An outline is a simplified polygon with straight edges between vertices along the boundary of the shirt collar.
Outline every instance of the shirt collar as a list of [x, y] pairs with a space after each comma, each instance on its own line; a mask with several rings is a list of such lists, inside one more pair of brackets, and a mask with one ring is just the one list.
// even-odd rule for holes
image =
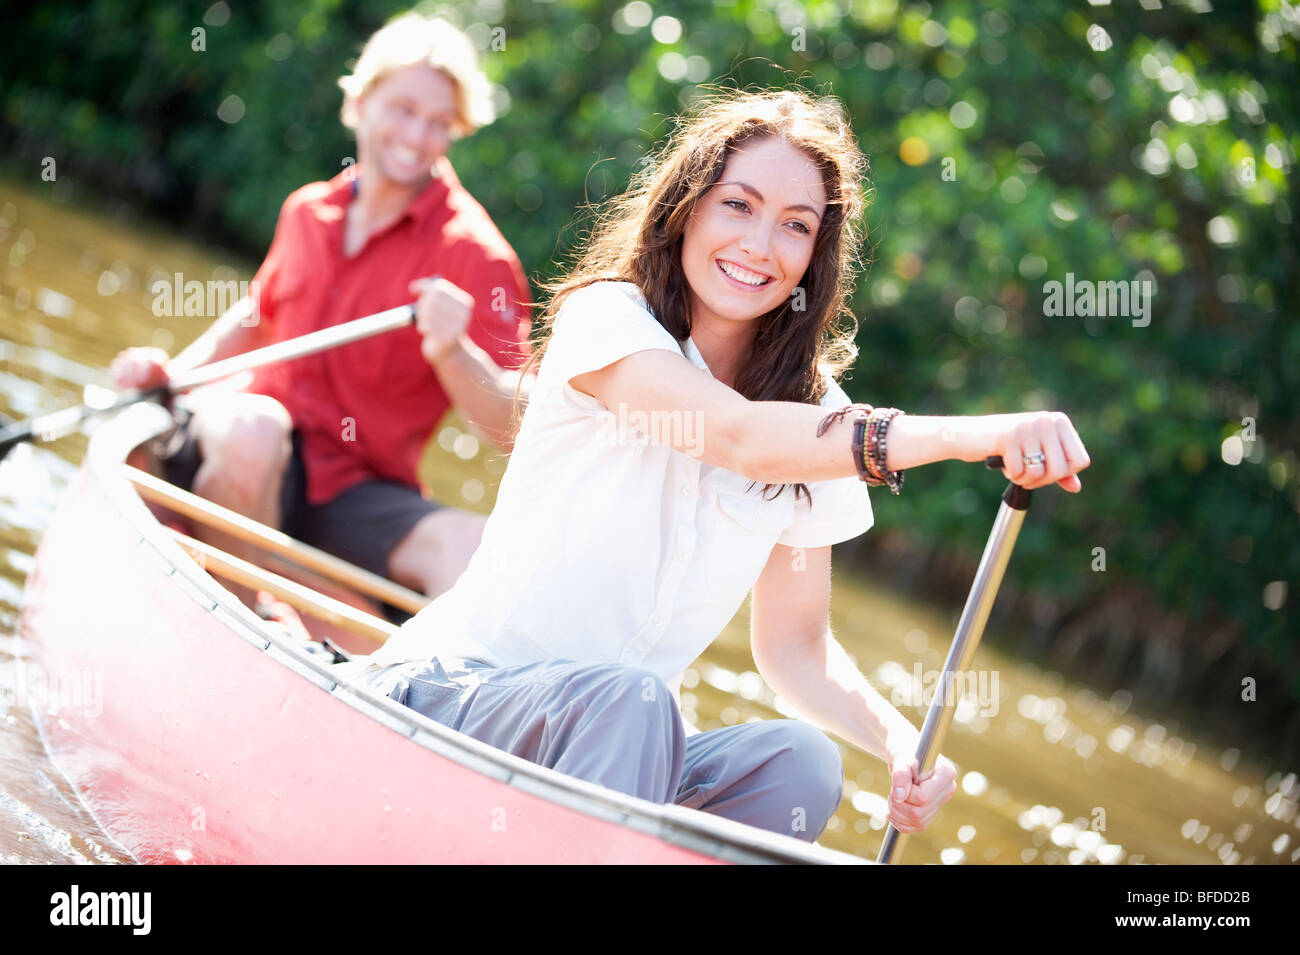
[[[418, 222], [426, 219], [443, 205], [452, 191], [460, 186], [459, 180], [446, 155], [436, 161], [434, 168], [437, 174], [423, 191], [416, 196], [404, 211], [402, 218], [409, 218]], [[365, 174], [361, 163], [356, 163], [343, 170], [329, 182], [330, 188], [326, 201], [343, 209], [351, 202], [355, 195], [360, 178]]]
[[713, 377], [711, 372], [694, 342], [689, 336], [682, 346], [684, 354], [693, 365], [709, 374]]

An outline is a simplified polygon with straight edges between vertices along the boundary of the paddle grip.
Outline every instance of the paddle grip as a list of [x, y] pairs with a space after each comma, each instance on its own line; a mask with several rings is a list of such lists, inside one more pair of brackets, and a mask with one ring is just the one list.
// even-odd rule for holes
[[[1025, 511], [1029, 509], [1032, 497], [1032, 491], [1010, 482], [1002, 496], [1003, 501], [1014, 510]], [[1004, 459], [999, 455], [993, 455], [985, 459], [986, 468], [993, 470], [1002, 470], [1004, 466]]]

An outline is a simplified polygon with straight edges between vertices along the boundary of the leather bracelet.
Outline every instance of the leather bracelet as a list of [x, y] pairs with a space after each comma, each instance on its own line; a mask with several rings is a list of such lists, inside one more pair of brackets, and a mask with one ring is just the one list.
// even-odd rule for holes
[[833, 423], [851, 414], [855, 415], [851, 447], [854, 462], [859, 478], [868, 484], [874, 486], [884, 485], [885, 481], [871, 473], [868, 462], [866, 432], [869, 417], [875, 409], [869, 404], [855, 403], [841, 407], [827, 415], [820, 423], [816, 433], [818, 437], [822, 436]]
[[868, 419], [867, 428], [867, 435], [866, 466], [873, 477], [883, 485], [884, 481], [876, 464], [876, 448], [880, 423], [880, 418], [873, 412]]
[[887, 460], [887, 436], [889, 427], [893, 419], [904, 412], [895, 408], [874, 409], [871, 415], [871, 426], [867, 449], [868, 465], [873, 474], [896, 495], [901, 492], [905, 476], [905, 470], [891, 471], [884, 465]]
[[862, 412], [869, 414], [875, 409], [872, 405], [861, 403], [854, 403], [840, 408], [827, 415], [820, 423], [816, 433], [816, 437], [821, 437], [834, 421], [841, 419], [849, 413]]
[[852, 447], [853, 459], [860, 479], [871, 486], [878, 486], [885, 483], [871, 472], [866, 451], [865, 440], [868, 418], [867, 414], [859, 414], [854, 423], [854, 427]]

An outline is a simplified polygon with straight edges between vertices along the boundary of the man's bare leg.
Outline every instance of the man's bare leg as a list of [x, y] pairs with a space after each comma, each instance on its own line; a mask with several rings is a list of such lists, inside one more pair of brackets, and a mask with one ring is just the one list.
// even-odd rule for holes
[[[193, 482], [193, 493], [278, 530], [281, 521], [280, 502], [282, 484], [292, 452], [292, 422], [286, 409], [273, 399], [262, 395], [238, 394], [227, 400], [206, 402], [195, 411], [194, 422], [202, 460]], [[261, 550], [228, 534], [203, 526], [196, 526], [196, 537], [252, 563], [264, 564], [265, 558]], [[255, 606], [255, 595], [252, 589], [225, 583], [249, 607]]]
[[389, 576], [396, 582], [421, 592], [432, 598], [449, 589], [461, 575], [479, 544], [486, 519], [484, 515], [449, 507], [425, 515], [398, 544], [389, 556], [388, 563]]

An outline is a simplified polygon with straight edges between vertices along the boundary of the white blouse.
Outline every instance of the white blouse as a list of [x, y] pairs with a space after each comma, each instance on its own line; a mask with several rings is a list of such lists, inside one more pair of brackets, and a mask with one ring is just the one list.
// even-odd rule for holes
[[[569, 379], [649, 348], [681, 353], [706, 374], [708, 369], [692, 340], [680, 345], [653, 316], [634, 283], [601, 282], [573, 292], [562, 305], [479, 548], [457, 582], [413, 617], [369, 661], [384, 665], [445, 655], [478, 659], [501, 667], [553, 659], [623, 663], [649, 669], [670, 684], [717, 637], [747, 596], [777, 542], [796, 548], [825, 546], [853, 538], [873, 526], [873, 516], [866, 485], [855, 477], [810, 483], [812, 507], [789, 486], [775, 500], [762, 500], [762, 485], [665, 444], [651, 443], [632, 414], [620, 418], [596, 399], [571, 387]], [[846, 394], [832, 381], [821, 404], [829, 409], [849, 404]], [[680, 435], [689, 444], [693, 434], [683, 421]]]

